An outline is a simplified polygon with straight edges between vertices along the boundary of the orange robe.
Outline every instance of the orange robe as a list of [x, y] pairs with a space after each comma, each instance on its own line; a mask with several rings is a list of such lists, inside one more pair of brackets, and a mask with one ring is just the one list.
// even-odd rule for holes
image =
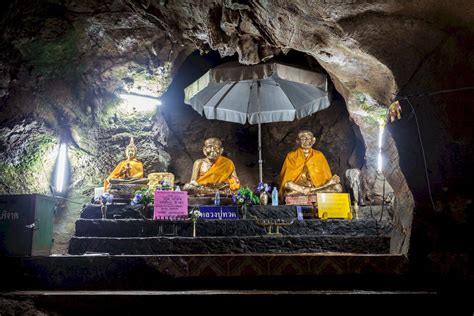
[[319, 187], [327, 183], [332, 178], [332, 174], [330, 168], [326, 159], [322, 152], [312, 149], [307, 158], [305, 160], [303, 149], [299, 148], [296, 150], [288, 153], [282, 167], [280, 174], [280, 195], [283, 196], [285, 184], [290, 181], [297, 183], [301, 180], [304, 168], [306, 167], [310, 177], [311, 182], [314, 187]]
[[104, 180], [104, 191], [106, 191], [109, 183], [108, 179], [125, 179], [125, 175], [120, 176], [121, 171], [125, 169], [128, 163], [129, 163], [131, 168], [129, 171], [129, 178], [143, 178], [144, 174], [143, 169], [143, 163], [136, 159], [131, 159], [133, 160], [124, 160], [119, 163], [112, 172], [106, 180]]
[[[232, 175], [235, 169], [234, 163], [229, 159], [223, 156], [219, 156], [215, 163], [214, 163], [206, 173], [202, 175], [197, 177], [197, 183], [201, 185], [213, 184], [229, 182], [229, 183], [234, 184], [232, 179], [233, 179]], [[238, 182], [234, 185], [238, 185], [240, 188], [240, 185]]]

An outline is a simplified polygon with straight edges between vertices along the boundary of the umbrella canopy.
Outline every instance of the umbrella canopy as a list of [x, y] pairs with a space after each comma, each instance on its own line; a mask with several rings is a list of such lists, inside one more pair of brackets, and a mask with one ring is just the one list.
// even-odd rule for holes
[[221, 65], [210, 70], [200, 78], [185, 88], [185, 102], [193, 107], [199, 114], [204, 115], [209, 119], [215, 119], [243, 124], [247, 122], [252, 124], [288, 121], [301, 118], [326, 108], [330, 105], [327, 90], [327, 80], [326, 75], [274, 62], [249, 66], [242, 65], [236, 62], [232, 62]]
[[260, 183], [262, 181], [261, 128], [261, 123], [266, 123], [286, 121], [291, 121], [302, 118], [329, 107], [330, 103], [328, 96], [326, 75], [275, 62], [248, 66], [242, 65], [237, 62], [229, 62], [221, 65], [210, 70], [200, 78], [185, 88], [185, 103], [191, 105], [200, 115], [204, 115], [209, 119], [215, 119], [243, 124], [247, 122], [251, 124], [258, 124], [259, 175]]

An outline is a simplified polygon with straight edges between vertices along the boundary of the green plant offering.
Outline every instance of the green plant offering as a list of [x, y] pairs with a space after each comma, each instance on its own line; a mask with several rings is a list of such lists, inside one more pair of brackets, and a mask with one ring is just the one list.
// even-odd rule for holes
[[135, 204], [142, 204], [147, 205], [153, 203], [154, 203], [154, 192], [153, 192], [149, 189], [141, 189], [143, 190], [138, 190], [136, 191], [132, 200], [132, 205]]
[[232, 197], [233, 201], [239, 205], [243, 205], [247, 206], [252, 205], [256, 205], [260, 204], [260, 199], [258, 195], [257, 195], [251, 190], [247, 187], [241, 187]]

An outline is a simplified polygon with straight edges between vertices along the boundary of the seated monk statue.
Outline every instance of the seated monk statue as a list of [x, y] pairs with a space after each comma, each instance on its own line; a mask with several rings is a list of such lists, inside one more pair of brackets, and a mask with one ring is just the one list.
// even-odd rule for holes
[[327, 161], [323, 153], [312, 148], [316, 140], [312, 132], [304, 130], [299, 132], [297, 141], [299, 148], [294, 151], [288, 153], [284, 162], [280, 175], [280, 187], [279, 192], [281, 196], [300, 194], [301, 195], [314, 195], [318, 192], [342, 192], [342, 186], [340, 183], [340, 178], [336, 175], [333, 176]]
[[129, 195], [129, 192], [133, 194], [132, 190], [139, 189], [135, 185], [140, 185], [147, 184], [148, 179], [144, 178], [143, 163], [136, 158], [137, 148], [134, 143], [132, 136], [129, 144], [126, 148], [126, 153], [127, 159], [119, 162], [119, 163], [108, 177], [104, 181], [104, 191], [108, 191], [124, 185], [135, 184], [123, 193], [123, 195]]
[[226, 196], [230, 196], [232, 192], [240, 188], [240, 183], [236, 173], [234, 163], [229, 159], [222, 156], [223, 150], [221, 139], [213, 138], [205, 139], [203, 150], [205, 158], [199, 159], [194, 162], [190, 183], [186, 184], [182, 189], [186, 191], [191, 195], [206, 196], [213, 196], [218, 191]]

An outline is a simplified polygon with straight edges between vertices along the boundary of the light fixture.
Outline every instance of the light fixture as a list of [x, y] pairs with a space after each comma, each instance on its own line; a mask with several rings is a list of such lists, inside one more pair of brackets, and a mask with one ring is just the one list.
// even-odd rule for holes
[[59, 152], [57, 161], [56, 178], [56, 185], [55, 185], [57, 193], [61, 193], [63, 190], [65, 179], [66, 160], [67, 158], [67, 147], [65, 143], [62, 143], [59, 148]]
[[119, 93], [119, 97], [123, 102], [123, 104], [126, 108], [127, 112], [131, 111], [132, 112], [152, 112], [156, 110], [156, 106], [161, 105], [161, 102], [159, 98], [153, 96], [140, 94], [131, 92], [123, 92]]
[[378, 155], [377, 170], [380, 173], [382, 173], [382, 166], [383, 160], [381, 152], [379, 151]]
[[382, 171], [383, 158], [382, 155], [382, 143], [384, 128], [384, 124], [381, 120], [381, 122], [379, 122], [378, 145], [378, 153], [377, 166], [377, 170], [380, 174]]

